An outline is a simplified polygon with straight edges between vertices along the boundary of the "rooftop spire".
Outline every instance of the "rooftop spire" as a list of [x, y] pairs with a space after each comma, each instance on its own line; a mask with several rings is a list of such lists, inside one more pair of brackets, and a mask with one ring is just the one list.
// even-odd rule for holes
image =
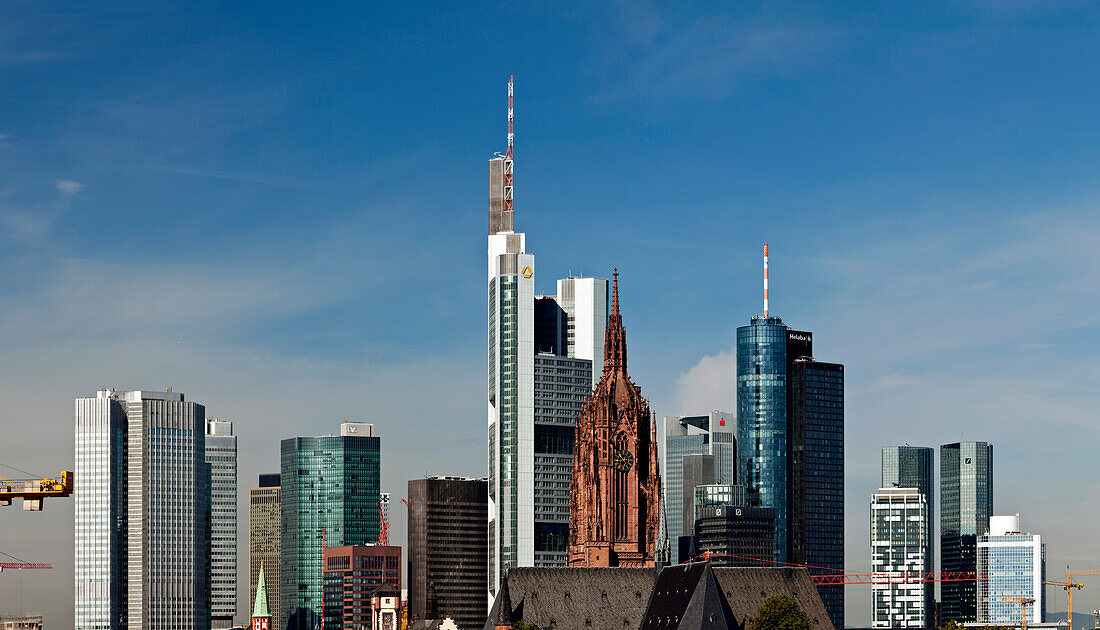
[[768, 317], [769, 313], [768, 289], [768, 243], [765, 241], [763, 248], [763, 310], [764, 317]]
[[618, 280], [618, 272], [616, 267], [613, 274], [612, 310], [609, 317], [605, 334], [604, 363], [604, 372], [607, 373], [610, 369], [619, 368], [625, 372], [626, 366], [626, 351], [625, 332], [623, 328], [619, 307]]
[[266, 590], [266, 583], [263, 563], [261, 565], [258, 580], [256, 595], [252, 616], [253, 618], [262, 617], [271, 617], [268, 605], [268, 598]]

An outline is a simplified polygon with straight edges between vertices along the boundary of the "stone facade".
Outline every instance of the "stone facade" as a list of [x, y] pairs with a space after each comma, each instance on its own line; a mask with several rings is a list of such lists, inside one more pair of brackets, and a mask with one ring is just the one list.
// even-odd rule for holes
[[611, 309], [604, 340], [604, 364], [602, 376], [593, 394], [586, 400], [576, 423], [576, 438], [570, 492], [570, 522], [569, 565], [573, 567], [653, 567], [659, 520], [659, 479], [655, 426], [648, 402], [628, 376], [626, 342], [620, 313], [616, 269]]

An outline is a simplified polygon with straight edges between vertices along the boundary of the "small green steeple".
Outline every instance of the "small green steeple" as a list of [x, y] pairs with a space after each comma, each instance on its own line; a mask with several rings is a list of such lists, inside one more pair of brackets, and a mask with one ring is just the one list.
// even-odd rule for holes
[[256, 597], [253, 610], [252, 617], [271, 617], [268, 606], [268, 598], [266, 590], [266, 584], [263, 564], [261, 564], [256, 593]]

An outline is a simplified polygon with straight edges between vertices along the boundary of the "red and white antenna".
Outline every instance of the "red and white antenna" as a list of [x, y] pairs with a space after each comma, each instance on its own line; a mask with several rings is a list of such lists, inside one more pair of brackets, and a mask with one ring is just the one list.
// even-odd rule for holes
[[763, 251], [763, 303], [764, 317], [768, 317], [769, 312], [768, 293], [768, 245], [765, 241]]
[[513, 212], [513, 153], [514, 131], [513, 92], [513, 85], [514, 75], [510, 77], [508, 85], [508, 129], [507, 150], [504, 163], [504, 212]]

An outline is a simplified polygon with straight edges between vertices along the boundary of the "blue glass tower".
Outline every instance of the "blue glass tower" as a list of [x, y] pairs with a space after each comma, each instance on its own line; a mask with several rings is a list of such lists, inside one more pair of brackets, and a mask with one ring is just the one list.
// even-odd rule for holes
[[788, 328], [778, 317], [754, 316], [749, 325], [737, 328], [737, 394], [738, 434], [737, 438], [739, 477], [741, 484], [745, 486], [749, 506], [773, 508], [776, 512], [775, 561], [787, 562], [788, 506], [788, 422], [787, 353]]

